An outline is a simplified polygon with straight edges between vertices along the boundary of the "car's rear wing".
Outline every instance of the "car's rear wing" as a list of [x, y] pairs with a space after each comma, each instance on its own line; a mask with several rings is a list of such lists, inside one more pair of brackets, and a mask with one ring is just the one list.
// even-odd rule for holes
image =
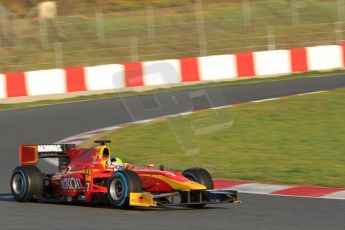
[[[36, 144], [22, 144], [20, 145], [20, 149], [19, 160], [20, 166], [27, 165], [35, 165], [38, 163], [38, 159], [41, 158], [59, 158], [59, 167], [68, 164], [69, 156], [69, 155], [65, 153], [70, 150], [75, 149], [76, 146], [73, 144], [44, 144], [40, 145]], [[60, 164], [62, 163], [63, 165]]]

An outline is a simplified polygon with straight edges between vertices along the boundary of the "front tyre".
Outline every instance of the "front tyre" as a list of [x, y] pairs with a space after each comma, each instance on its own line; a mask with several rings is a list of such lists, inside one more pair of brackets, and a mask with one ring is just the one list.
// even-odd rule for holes
[[214, 183], [212, 177], [209, 172], [205, 169], [204, 168], [194, 167], [196, 168], [191, 168], [187, 169], [182, 172], [182, 175], [188, 179], [194, 181], [207, 187], [208, 190], [210, 190], [214, 189]]
[[[196, 168], [191, 168], [187, 169], [182, 172], [182, 175], [188, 179], [203, 185], [209, 190], [215, 189], [214, 188], [214, 183], [212, 177], [208, 171], [206, 169], [202, 168], [194, 167]], [[190, 198], [191, 202], [195, 202], [199, 201], [199, 191], [191, 191], [190, 194]], [[194, 208], [200, 208], [206, 205], [204, 204], [190, 204], [189, 207]], [[186, 202], [188, 198], [187, 198], [185, 194], [184, 193], [181, 197], [181, 198], [183, 202]], [[204, 195], [202, 197], [206, 198]]]
[[40, 171], [36, 166], [19, 166], [13, 170], [11, 181], [11, 191], [13, 196], [16, 201], [23, 202], [35, 201], [41, 198], [43, 191], [43, 175]]
[[131, 192], [142, 192], [142, 186], [141, 181], [139, 177], [134, 171], [128, 170], [120, 170], [122, 171], [117, 171], [113, 173], [108, 182], [108, 198], [111, 204], [116, 208], [129, 208], [129, 197]]

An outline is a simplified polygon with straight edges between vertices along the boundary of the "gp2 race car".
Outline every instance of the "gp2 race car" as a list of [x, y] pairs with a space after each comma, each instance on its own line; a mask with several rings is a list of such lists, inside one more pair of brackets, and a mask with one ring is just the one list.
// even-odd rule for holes
[[[14, 199], [20, 202], [25, 202], [51, 199], [69, 202], [102, 203], [109, 203], [116, 208], [168, 206], [180, 205], [198, 208], [207, 204], [230, 203], [239, 203], [237, 192], [230, 190], [214, 190], [214, 185], [211, 175], [204, 168], [191, 168], [180, 173], [165, 170], [163, 166], [154, 170], [152, 164], [143, 169], [131, 164], [125, 163], [120, 159], [112, 155], [107, 144], [111, 141], [101, 140], [95, 142], [100, 144], [94, 148], [77, 148], [72, 144], [36, 145], [20, 145], [20, 165], [13, 170], [11, 181], [11, 189]], [[56, 174], [44, 174], [36, 167], [39, 158], [58, 158], [58, 169]]]

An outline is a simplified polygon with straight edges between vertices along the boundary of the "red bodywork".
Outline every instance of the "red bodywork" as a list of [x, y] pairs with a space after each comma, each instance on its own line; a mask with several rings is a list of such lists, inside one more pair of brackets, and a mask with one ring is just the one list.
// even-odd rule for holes
[[[71, 145], [62, 145], [63, 151], [57, 155], [42, 153], [39, 152], [41, 147], [37, 145], [21, 145], [20, 152], [20, 165], [35, 165], [38, 158], [56, 157], [67, 158], [69, 163], [62, 169], [52, 177], [50, 181], [52, 190], [57, 196], [64, 197], [69, 197], [73, 198], [78, 197], [86, 202], [92, 202], [97, 195], [107, 194], [107, 182], [116, 169], [112, 166], [107, 165], [105, 162], [110, 156], [104, 157], [105, 152], [109, 150], [107, 146], [100, 146], [93, 148], [76, 148]], [[193, 189], [205, 189], [204, 186], [189, 180], [181, 174], [176, 172], [157, 170], [149, 168], [147, 169], [139, 169], [130, 164], [123, 164], [123, 166], [135, 171], [139, 176], [142, 182], [143, 191], [152, 192], [169, 193], [177, 190], [186, 191]], [[66, 146], [68, 147], [66, 151]]]

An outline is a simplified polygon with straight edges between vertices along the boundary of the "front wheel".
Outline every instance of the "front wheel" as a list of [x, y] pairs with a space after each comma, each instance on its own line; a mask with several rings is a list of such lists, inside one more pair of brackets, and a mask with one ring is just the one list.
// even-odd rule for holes
[[[203, 168], [199, 168], [195, 167], [197, 168], [191, 168], [187, 169], [182, 172], [182, 175], [188, 179], [203, 185], [209, 190], [214, 189], [214, 183], [212, 177], [209, 172], [205, 169]], [[191, 202], [195, 202], [199, 201], [199, 191], [191, 191], [191, 192], [190, 196]], [[206, 205], [204, 204], [190, 204], [189, 207], [194, 208], [200, 208]], [[181, 198], [183, 202], [187, 202], [187, 198], [185, 194], [183, 194]]]
[[114, 207], [119, 208], [129, 208], [129, 197], [131, 192], [142, 192], [142, 186], [141, 181], [139, 177], [134, 171], [128, 170], [120, 170], [122, 171], [117, 171], [109, 178], [108, 185], [108, 198], [110, 202]]
[[37, 167], [33, 166], [19, 166], [13, 170], [11, 181], [11, 189], [14, 199], [20, 202], [36, 201], [42, 196], [43, 190], [43, 175]]

